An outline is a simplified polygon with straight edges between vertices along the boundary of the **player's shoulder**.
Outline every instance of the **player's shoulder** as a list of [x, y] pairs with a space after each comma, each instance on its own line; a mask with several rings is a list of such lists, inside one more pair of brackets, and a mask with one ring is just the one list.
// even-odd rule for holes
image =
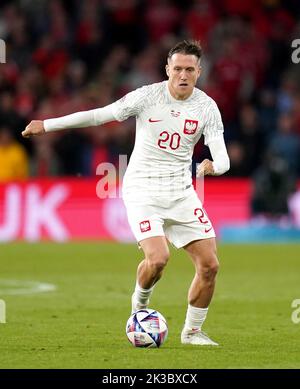
[[194, 88], [193, 97], [193, 101], [191, 101], [191, 104], [196, 112], [196, 113], [202, 117], [206, 118], [206, 120], [209, 120], [213, 118], [218, 118], [219, 121], [220, 117], [220, 112], [218, 107], [214, 99], [198, 88]]
[[208, 95], [202, 90], [196, 87], [194, 89], [194, 98], [199, 102], [209, 107], [215, 106], [217, 105], [214, 99]]
[[149, 95], [149, 93], [152, 94], [161, 93], [165, 90], [166, 86], [165, 85], [165, 81], [161, 81], [163, 82], [159, 82], [142, 86], [136, 89], [136, 90], [146, 94]]
[[145, 85], [137, 89], [136, 88], [136, 93], [141, 103], [141, 106], [150, 108], [149, 107], [158, 103], [165, 101], [166, 97], [166, 87], [165, 82], [159, 82], [157, 83], [156, 83]]

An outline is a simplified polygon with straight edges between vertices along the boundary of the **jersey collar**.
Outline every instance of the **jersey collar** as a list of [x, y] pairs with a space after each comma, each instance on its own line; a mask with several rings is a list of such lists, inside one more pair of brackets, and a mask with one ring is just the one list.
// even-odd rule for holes
[[168, 87], [168, 81], [165, 81], [165, 86], [167, 95], [172, 102], [180, 103], [189, 102], [193, 97], [195, 92], [195, 88], [194, 86], [193, 91], [192, 93], [187, 99], [183, 100], [179, 100], [174, 98], [171, 94]]

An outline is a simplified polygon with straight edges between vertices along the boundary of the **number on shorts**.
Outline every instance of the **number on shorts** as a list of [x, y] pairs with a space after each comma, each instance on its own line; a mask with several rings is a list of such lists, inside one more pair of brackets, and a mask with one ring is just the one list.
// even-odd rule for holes
[[198, 221], [199, 220], [201, 224], [206, 224], [210, 221], [207, 220], [208, 218], [204, 210], [200, 208], [196, 208], [194, 211], [194, 215], [198, 217]]

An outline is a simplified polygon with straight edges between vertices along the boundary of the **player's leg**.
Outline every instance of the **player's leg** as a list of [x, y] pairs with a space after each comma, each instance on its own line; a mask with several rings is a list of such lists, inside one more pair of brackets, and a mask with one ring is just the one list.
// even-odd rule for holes
[[144, 260], [138, 265], [135, 290], [132, 296], [132, 312], [141, 309], [146, 308], [155, 283], [160, 277], [163, 269], [167, 262], [169, 255], [169, 250], [163, 227], [164, 221], [160, 214], [160, 208], [145, 204], [138, 204], [130, 202], [125, 202], [126, 206], [129, 224], [136, 239], [144, 253]]
[[216, 276], [218, 271], [219, 265], [216, 251], [216, 243], [215, 238], [209, 238], [195, 241], [190, 243], [184, 247], [191, 258], [195, 268], [195, 275], [190, 287], [188, 295], [188, 302], [193, 306], [200, 308], [208, 308], [214, 292]]
[[206, 318], [209, 306], [214, 292], [216, 277], [218, 271], [219, 265], [216, 252], [216, 245], [215, 238], [210, 238], [208, 239], [197, 240], [190, 243], [184, 247], [191, 258], [195, 267], [195, 275], [190, 287], [188, 294], [188, 306], [184, 328], [182, 332], [182, 342], [187, 343], [203, 345], [218, 345], [212, 341], [204, 334], [201, 331], [202, 326]]
[[181, 337], [182, 343], [196, 344], [201, 345], [216, 345], [216, 343], [209, 339], [201, 330], [202, 325], [207, 315], [208, 307], [214, 292], [215, 280], [218, 269], [218, 261], [216, 251], [215, 233], [212, 225], [204, 209], [202, 204], [195, 191], [191, 191], [185, 198], [179, 200], [173, 209], [172, 216], [173, 223], [165, 228], [166, 237], [178, 248], [184, 248], [190, 256], [195, 266], [195, 275], [190, 287], [188, 297], [188, 306], [185, 324]]
[[167, 263], [170, 254], [166, 238], [163, 236], [157, 236], [142, 240], [140, 244], [146, 258], [139, 264], [137, 271], [137, 279], [140, 285], [144, 288], [150, 288], [158, 281], [162, 274], [164, 268]]
[[135, 290], [132, 296], [132, 311], [134, 311], [148, 307], [150, 297], [152, 293], [154, 285], [160, 278], [169, 258], [169, 250], [166, 238], [163, 236], [154, 236], [140, 241], [139, 243], [144, 253], [145, 258], [139, 265], [137, 271], [137, 276]]

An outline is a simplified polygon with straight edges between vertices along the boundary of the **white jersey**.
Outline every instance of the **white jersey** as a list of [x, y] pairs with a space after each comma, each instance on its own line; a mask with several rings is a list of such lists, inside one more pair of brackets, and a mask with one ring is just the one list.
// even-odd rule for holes
[[166, 81], [142, 87], [129, 93], [112, 105], [113, 114], [118, 121], [122, 121], [132, 116], [136, 116], [136, 135], [135, 144], [123, 182], [123, 194], [124, 200], [133, 201], [143, 201], [150, 198], [158, 199], [165, 196], [170, 199], [181, 198], [192, 186], [191, 164], [194, 147], [203, 133], [206, 146], [212, 140], [223, 137], [223, 126], [220, 113], [214, 100], [195, 87], [192, 94], [187, 100], [176, 100], [171, 95]]

